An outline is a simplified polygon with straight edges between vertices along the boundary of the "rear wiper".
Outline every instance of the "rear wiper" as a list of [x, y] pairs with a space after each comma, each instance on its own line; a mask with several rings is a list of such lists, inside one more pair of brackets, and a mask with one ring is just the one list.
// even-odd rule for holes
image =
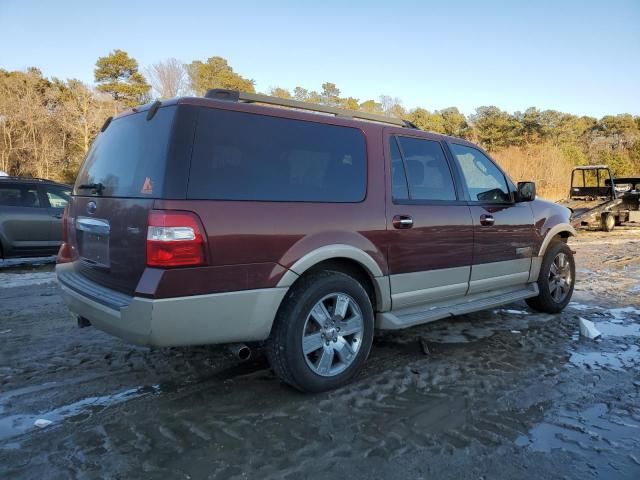
[[104, 187], [105, 186], [101, 183], [89, 183], [87, 184], [82, 184], [78, 186], [78, 189], [84, 190], [85, 189], [91, 189], [95, 191], [98, 195], [101, 195]]

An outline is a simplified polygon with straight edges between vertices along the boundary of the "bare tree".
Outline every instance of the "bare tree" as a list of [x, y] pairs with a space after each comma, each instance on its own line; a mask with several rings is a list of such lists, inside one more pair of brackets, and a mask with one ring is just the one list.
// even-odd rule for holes
[[385, 115], [392, 117], [402, 118], [407, 113], [402, 106], [402, 101], [400, 98], [387, 95], [381, 95], [379, 98], [382, 109]]
[[146, 68], [145, 70], [147, 77], [158, 97], [163, 99], [175, 97], [186, 93], [188, 87], [187, 74], [183, 65], [180, 61], [174, 58], [170, 58], [164, 61], [158, 62]]

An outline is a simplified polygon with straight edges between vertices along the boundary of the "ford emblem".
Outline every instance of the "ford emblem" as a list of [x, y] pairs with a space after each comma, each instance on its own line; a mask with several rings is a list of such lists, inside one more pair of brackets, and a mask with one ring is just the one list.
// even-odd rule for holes
[[87, 205], [87, 211], [89, 214], [93, 214], [95, 213], [97, 209], [97, 205], [94, 201], [90, 201]]

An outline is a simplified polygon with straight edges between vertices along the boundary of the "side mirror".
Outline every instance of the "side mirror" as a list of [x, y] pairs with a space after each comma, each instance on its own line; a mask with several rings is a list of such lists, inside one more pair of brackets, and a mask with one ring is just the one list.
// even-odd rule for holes
[[534, 182], [518, 182], [517, 186], [516, 201], [519, 202], [526, 202], [533, 201], [536, 197], [536, 187]]

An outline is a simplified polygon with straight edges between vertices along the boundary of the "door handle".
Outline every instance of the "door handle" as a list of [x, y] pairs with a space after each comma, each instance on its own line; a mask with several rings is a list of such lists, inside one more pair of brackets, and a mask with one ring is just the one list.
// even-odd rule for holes
[[57, 219], [61, 219], [63, 218], [63, 214], [59, 213], [61, 214], [53, 214], [52, 217]]
[[405, 215], [397, 215], [393, 217], [392, 223], [395, 229], [407, 229], [413, 227], [413, 220], [411, 216]]
[[480, 216], [480, 224], [484, 226], [493, 226], [495, 222], [495, 220], [492, 215], [484, 215], [484, 214]]

